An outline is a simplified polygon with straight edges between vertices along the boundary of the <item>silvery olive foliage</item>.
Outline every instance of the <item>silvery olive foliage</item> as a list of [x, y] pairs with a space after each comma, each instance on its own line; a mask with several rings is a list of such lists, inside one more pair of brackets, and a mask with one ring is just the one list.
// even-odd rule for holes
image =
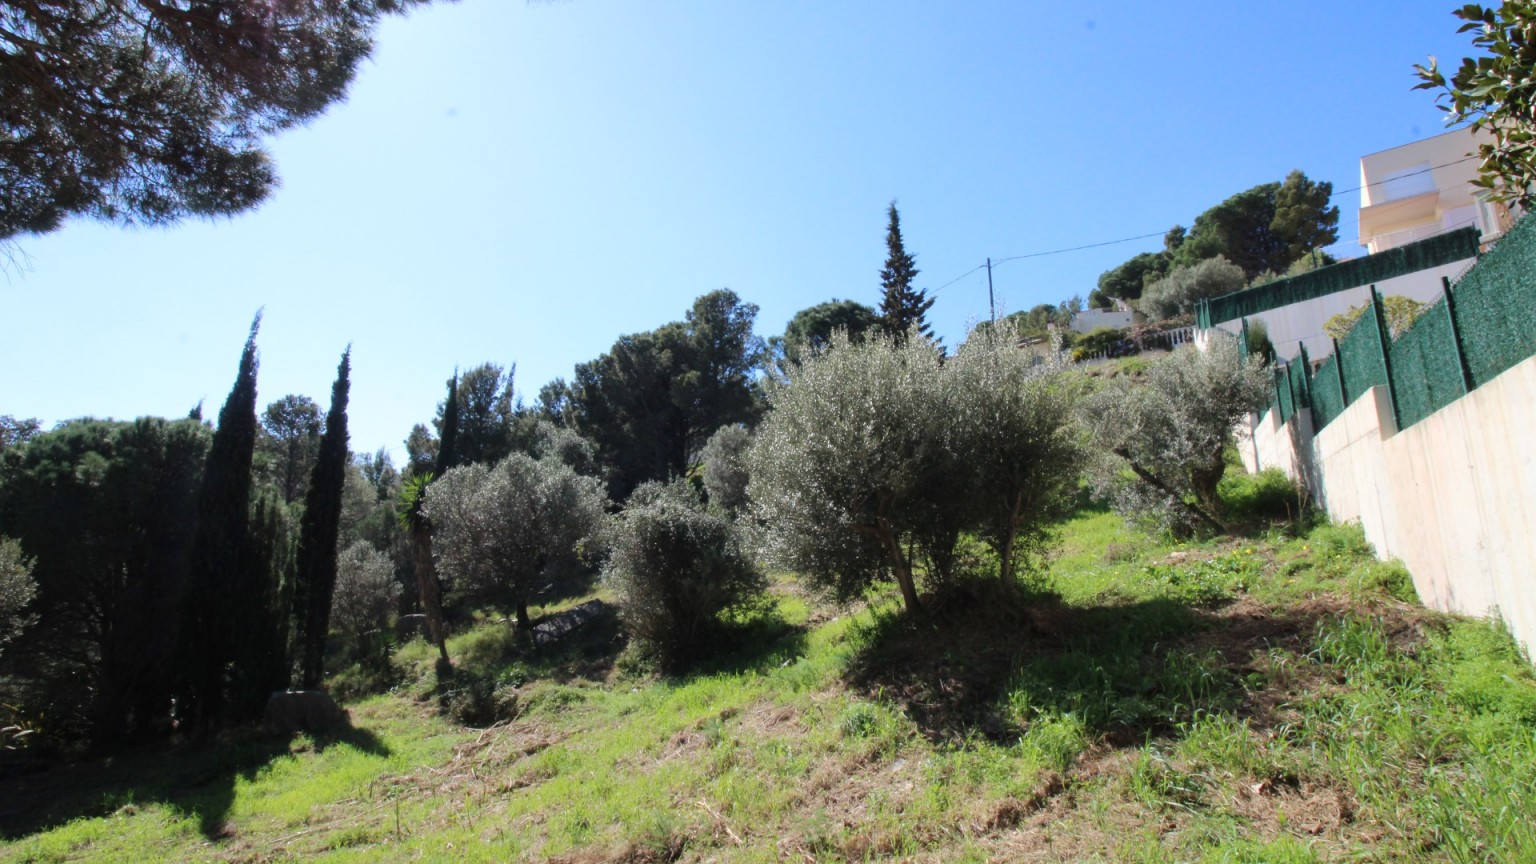
[[611, 526], [604, 579], [618, 594], [620, 615], [630, 635], [658, 657], [666, 668], [680, 668], [697, 657], [719, 625], [722, 611], [744, 608], [762, 597], [767, 582], [741, 540], [736, 525], [721, 514], [707, 510], [685, 480], [675, 480], [666, 485], [650, 481], [637, 488]]
[[1268, 397], [1269, 379], [1258, 357], [1244, 358], [1235, 337], [1213, 333], [1205, 351], [1188, 345], [1155, 363], [1138, 386], [1119, 378], [1083, 401], [1080, 414], [1091, 437], [1096, 455], [1090, 475], [1097, 492], [1111, 500], [1119, 512], [1144, 519], [1176, 534], [1189, 534], [1202, 524], [1214, 528], [1220, 515], [1217, 487], [1224, 471], [1223, 450], [1233, 440], [1234, 428]]
[[426, 488], [423, 511], [433, 526], [433, 553], [438, 572], [453, 583], [453, 590], [514, 602], [520, 627], [529, 626], [527, 603], [536, 589], [579, 568], [578, 545], [596, 532], [602, 524], [606, 500], [599, 480], [581, 476], [561, 462], [513, 453], [494, 466], [472, 465], [453, 468]]
[[826, 351], [816, 354], [791, 371], [788, 383], [769, 390], [769, 413], [758, 427], [747, 459], [753, 516], [765, 526], [763, 551], [771, 562], [800, 573], [844, 599], [856, 596], [883, 573], [895, 575], [909, 609], [918, 605], [906, 541], [928, 511], [926, 496], [943, 467], [954, 463], [943, 436], [945, 411], [936, 387], [942, 361], [939, 349], [920, 337], [897, 342], [887, 335], [868, 334], [857, 344], [837, 332]]
[[531, 444], [532, 455], [538, 459], [554, 459], [568, 466], [578, 474], [603, 479], [605, 472], [594, 444], [574, 430], [541, 419], [535, 426]]
[[338, 554], [337, 579], [332, 599], [331, 623], [341, 632], [360, 645], [371, 634], [386, 628], [396, 608], [401, 592], [401, 586], [395, 576], [393, 563], [389, 556], [379, 551], [366, 541], [359, 540]]
[[8, 642], [20, 634], [31, 620], [23, 612], [36, 594], [36, 585], [31, 576], [31, 562], [24, 557], [19, 541], [8, 538], [0, 537], [0, 650]]
[[769, 390], [770, 411], [757, 431], [747, 457], [752, 515], [763, 526], [764, 552], [775, 563], [801, 573], [844, 598], [855, 596], [884, 573], [895, 576], [909, 610], [919, 606], [913, 579], [914, 552], [926, 559], [929, 580], [950, 576], [956, 542], [963, 531], [976, 531], [1006, 553], [1005, 576], [1011, 576], [1011, 563], [1040, 548], [1052, 504], [1073, 481], [1078, 465], [1072, 430], [1072, 393], [1056, 365], [1040, 363], [1020, 349], [1010, 329], [1000, 328], [990, 336], [976, 335], [948, 362], [932, 343], [915, 337], [899, 342], [874, 335], [855, 345], [835, 336], [832, 349], [815, 355], [793, 371], [787, 384]]
[[1146, 287], [1138, 304], [1140, 309], [1148, 315], [1161, 319], [1176, 316], [1182, 311], [1189, 311], [1197, 300], [1218, 296], [1242, 290], [1248, 281], [1243, 269], [1219, 255], [1191, 265], [1178, 267], [1167, 275]]
[[944, 366], [943, 377], [952, 411], [948, 430], [961, 457], [958, 476], [965, 479], [950, 506], [967, 511], [967, 525], [998, 552], [1002, 579], [1010, 579], [1017, 567], [1028, 570], [1041, 564], [1053, 521], [1063, 512], [1080, 476], [1083, 456], [1073, 410], [1080, 395], [1059, 359], [1046, 361], [1016, 348], [1020, 335], [1013, 324], [1000, 322], [992, 336], [974, 334]]
[[706, 443], [700, 455], [703, 466], [703, 484], [710, 503], [732, 516], [741, 512], [747, 505], [747, 488], [749, 477], [745, 462], [745, 453], [750, 442], [750, 434], [743, 425], [735, 424], [721, 427]]

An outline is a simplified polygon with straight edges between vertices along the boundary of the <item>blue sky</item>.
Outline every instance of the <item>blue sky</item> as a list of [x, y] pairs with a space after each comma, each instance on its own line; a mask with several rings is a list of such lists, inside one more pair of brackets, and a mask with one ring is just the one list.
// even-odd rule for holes
[[[55, 422], [79, 416], [181, 415], [201, 399], [213, 415], [229, 389], [249, 319], [262, 306], [260, 404], [297, 392], [325, 402], [341, 349], [353, 344], [352, 448], [390, 447], [398, 463], [410, 425], [430, 419], [451, 371], [486, 361], [517, 365], [518, 390], [531, 400], [543, 383], [604, 352], [617, 336], [680, 319], [695, 296], [726, 286], [760, 307], [758, 333], [776, 335], [798, 309], [835, 297], [877, 303], [887, 202], [898, 198], [906, 240], [931, 291], [983, 262], [1165, 231], [1233, 193], [1299, 169], [1342, 190], [1358, 186], [1360, 156], [1442, 131], [1432, 96], [1413, 90], [1412, 63], [1470, 53], [1448, 0], [1149, 3], [635, 0], [461, 0], [388, 21], [346, 104], [271, 142], [284, 185], [261, 209], [227, 219], [145, 230], [74, 221], [50, 236], [21, 240], [25, 269], [0, 278], [0, 412]], [[1090, 292], [1100, 272], [1160, 244], [1159, 238], [1004, 263], [993, 273], [999, 304], [1011, 311]], [[979, 270], [940, 290], [929, 320], [951, 347], [987, 309], [986, 274]], [[1340, 196], [1342, 237], [1354, 236], [1358, 193]], [[1360, 255], [1351, 241], [1333, 251]]]

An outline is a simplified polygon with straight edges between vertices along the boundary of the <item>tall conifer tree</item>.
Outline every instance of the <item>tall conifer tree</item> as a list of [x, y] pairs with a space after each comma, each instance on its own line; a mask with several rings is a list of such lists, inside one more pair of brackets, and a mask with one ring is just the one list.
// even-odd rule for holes
[[244, 570], [249, 589], [250, 604], [236, 611], [244, 635], [235, 646], [230, 674], [230, 715], [245, 718], [255, 717], [261, 712], [270, 694], [289, 685], [292, 663], [289, 644], [293, 597], [294, 532], [289, 510], [278, 490], [269, 487], [253, 493], [248, 532], [249, 544]]
[[261, 602], [256, 586], [250, 585], [249, 524], [252, 481], [251, 468], [257, 432], [256, 401], [258, 359], [255, 341], [262, 318], [259, 311], [252, 323], [239, 365], [236, 381], [219, 414], [219, 422], [210, 444], [198, 498], [198, 522], [192, 545], [181, 667], [186, 677], [181, 702], [196, 733], [201, 734], [225, 711], [227, 678], [253, 610]]
[[882, 328], [899, 342], [904, 339], [914, 326], [921, 336], [931, 338], [932, 332], [925, 316], [935, 299], [926, 297], [924, 290], [912, 288], [912, 283], [919, 271], [915, 266], [915, 258], [905, 250], [896, 203], [893, 199], [888, 208], [888, 230], [887, 235], [888, 257], [880, 273], [883, 291], [880, 307], [880, 320]]
[[301, 689], [317, 689], [323, 680], [325, 648], [337, 570], [337, 550], [342, 496], [349, 456], [346, 412], [349, 395], [350, 345], [341, 358], [317, 458], [306, 495], [296, 564], [295, 607], [298, 626], [299, 677]]
[[458, 375], [456, 371], [448, 383], [448, 389], [440, 432], [438, 452], [433, 477], [440, 477], [458, 464], [458, 440], [459, 420]]

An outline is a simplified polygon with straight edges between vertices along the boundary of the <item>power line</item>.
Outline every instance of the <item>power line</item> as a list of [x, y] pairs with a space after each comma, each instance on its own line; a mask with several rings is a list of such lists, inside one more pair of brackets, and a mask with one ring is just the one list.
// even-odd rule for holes
[[[992, 267], [1012, 261], [1055, 255], [1113, 245], [1156, 237], [1166, 236], [1166, 230], [1131, 237], [1045, 251], [1012, 256], [991, 262]], [[1382, 180], [1333, 193], [1329, 197], [1330, 199], [1430, 172], [1480, 158], [1479, 156], [1467, 156], [1460, 159]], [[987, 267], [985, 262], [932, 290], [930, 296], [936, 295], [944, 289]], [[1338, 240], [1326, 249], [1349, 242], [1359, 247], [1358, 240]], [[1357, 218], [1353, 224], [1359, 224]]]
[[985, 268], [986, 264], [980, 264], [963, 274], [945, 283], [932, 291], [930, 295], [935, 295], [940, 291], [958, 282], [976, 272]]
[[1461, 159], [1439, 165], [1433, 166], [1409, 173], [1344, 190], [1334, 193], [1329, 197], [1337, 197], [1388, 183], [1430, 172], [1442, 168], [1449, 167], [1479, 158], [1479, 156], [1468, 156]]
[[[1139, 234], [1135, 237], [1124, 237], [1119, 240], [1105, 240], [1100, 243], [1091, 243], [1043, 252], [1030, 252], [1024, 255], [1013, 255], [1007, 258], [1000, 258], [996, 261], [991, 261], [992, 268], [1010, 261], [1020, 261], [1026, 258], [1042, 258], [1048, 255], [1060, 255], [1066, 252], [1080, 252], [1084, 249], [1097, 249], [1103, 246], [1114, 246], [1119, 243], [1128, 243], [1135, 240], [1149, 240], [1153, 237], [1167, 237], [1167, 231], [1158, 231], [1151, 234]], [[1405, 174], [1400, 174], [1386, 180], [1380, 180], [1350, 189], [1343, 189], [1330, 195], [1329, 198], [1337, 198], [1341, 195], [1347, 195], [1387, 183], [1391, 183], [1430, 172], [1480, 158], [1475, 155], [1470, 155], [1446, 163], [1436, 164]], [[929, 297], [976, 272], [988, 268], [988, 264], [982, 263], [933, 289], [929, 293]], [[1347, 243], [1363, 246], [1358, 240], [1336, 240], [1326, 245], [1323, 249], [1331, 249]], [[1357, 216], [1352, 224], [1360, 224]]]
[[[1005, 262], [1030, 258], [1046, 256], [1106, 246], [1154, 237], [1164, 236], [1167, 232], [1154, 233], [1073, 247], [1014, 256], [990, 262], [994, 268]], [[930, 295], [935, 295], [940, 291], [987, 267], [985, 262], [933, 290]]]
[[1112, 245], [1155, 237], [1161, 237], [1166, 235], [1166, 230], [1137, 236], [1054, 250], [1013, 256], [993, 262], [993, 267], [1010, 261], [1053, 255]]

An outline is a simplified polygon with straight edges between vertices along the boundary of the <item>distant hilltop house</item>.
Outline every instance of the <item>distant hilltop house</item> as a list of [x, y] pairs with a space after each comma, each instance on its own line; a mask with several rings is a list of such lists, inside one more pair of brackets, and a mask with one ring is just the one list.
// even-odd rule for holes
[[1512, 225], [1516, 214], [1487, 199], [1485, 192], [1471, 182], [1477, 177], [1477, 146], [1488, 133], [1462, 128], [1362, 157], [1358, 240], [1371, 254], [1203, 302], [1197, 310], [1197, 326], [1240, 333], [1243, 321], [1262, 321], [1279, 358], [1285, 362], [1297, 357], [1303, 344], [1314, 363], [1332, 352], [1332, 342], [1323, 325], [1335, 315], [1369, 302], [1371, 285], [1383, 296], [1404, 296], [1427, 304], [1433, 301]]
[[1111, 309], [1085, 309], [1074, 314], [1070, 323], [1070, 329], [1081, 334], [1086, 334], [1100, 328], [1121, 329], [1127, 328], [1138, 322], [1136, 318], [1137, 314], [1121, 298], [1111, 298], [1115, 307]]

